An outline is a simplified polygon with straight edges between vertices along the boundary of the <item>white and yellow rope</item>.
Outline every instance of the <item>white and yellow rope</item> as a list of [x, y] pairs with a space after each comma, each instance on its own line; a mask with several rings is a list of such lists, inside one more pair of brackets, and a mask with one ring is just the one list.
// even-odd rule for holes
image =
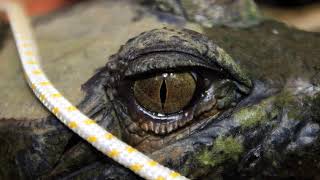
[[0, 4], [0, 5], [7, 13], [9, 20], [15, 39], [27, 81], [34, 93], [43, 104], [59, 119], [72, 130], [91, 144], [100, 151], [124, 166], [130, 169], [137, 174], [146, 179], [155, 180], [184, 180], [188, 179], [178, 173], [163, 166], [149, 158], [137, 150], [118, 139], [97, 124], [92, 120], [83, 114], [59, 93], [54, 87], [43, 72], [39, 63], [40, 59], [37, 48], [36, 43], [33, 38], [29, 20], [25, 14], [23, 8], [18, 3], [10, 2]]

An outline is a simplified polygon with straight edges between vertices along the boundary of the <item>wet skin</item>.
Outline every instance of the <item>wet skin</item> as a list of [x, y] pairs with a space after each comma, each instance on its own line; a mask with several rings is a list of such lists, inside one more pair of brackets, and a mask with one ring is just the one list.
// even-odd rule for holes
[[[260, 178], [275, 177], [302, 177], [316, 178], [319, 173], [319, 112], [320, 106], [319, 83], [319, 52], [313, 49], [319, 41], [319, 34], [310, 34], [288, 29], [282, 25], [266, 22], [258, 28], [247, 30], [233, 30], [222, 28], [204, 31], [207, 36], [188, 30], [168, 28], [148, 31], [130, 40], [114, 55], [110, 57], [108, 63], [82, 86], [87, 95], [79, 106], [81, 110], [93, 118], [101, 125], [126, 142], [144, 152], [159, 162], [172, 168], [191, 178], [210, 179], [222, 177], [226, 179], [239, 176]], [[87, 143], [72, 133], [52, 116], [37, 122], [19, 124], [11, 121], [0, 124], [1, 156], [0, 175], [6, 178], [79, 178], [140, 179], [132, 173], [98, 152]], [[309, 45], [301, 46], [302, 37], [310, 40]], [[277, 29], [283, 36], [271, 34], [272, 27]], [[252, 46], [252, 40], [257, 46]]]

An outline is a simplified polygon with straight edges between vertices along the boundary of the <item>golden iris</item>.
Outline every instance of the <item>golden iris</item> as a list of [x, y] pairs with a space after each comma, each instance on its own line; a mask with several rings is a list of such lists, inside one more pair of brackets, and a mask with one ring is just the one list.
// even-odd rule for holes
[[182, 110], [189, 104], [193, 97], [196, 89], [196, 81], [191, 73], [163, 73], [163, 74], [140, 80], [135, 81], [134, 86], [134, 95], [138, 103], [143, 107], [148, 110], [153, 112], [165, 114], [169, 114], [178, 112]]

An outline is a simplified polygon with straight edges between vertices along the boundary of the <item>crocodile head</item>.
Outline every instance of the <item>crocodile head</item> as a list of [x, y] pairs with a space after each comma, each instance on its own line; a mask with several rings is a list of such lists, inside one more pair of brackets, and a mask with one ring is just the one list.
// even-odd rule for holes
[[[248, 30], [230, 30], [219, 28], [205, 31], [206, 36], [190, 30], [165, 28], [145, 32], [130, 40], [114, 55], [109, 58], [108, 63], [83, 85], [86, 96], [79, 106], [81, 110], [114, 135], [143, 152], [155, 160], [178, 171], [188, 177], [196, 179], [207, 179], [243, 177], [265, 178], [273, 176], [282, 177], [315, 177], [319, 175], [319, 121], [320, 117], [319, 72], [320, 65], [312, 49], [304, 49], [303, 53], [297, 51], [303, 48], [301, 44], [291, 42], [301, 42], [299, 31], [289, 31], [281, 25], [276, 27], [280, 33], [293, 33], [296, 39], [273, 36], [267, 41], [257, 42], [257, 47], [248, 46], [254, 41], [265, 37], [259, 28]], [[41, 178], [90, 179], [94, 177], [112, 179], [141, 179], [131, 172], [103, 155], [65, 127], [55, 117], [51, 116], [36, 123], [24, 124], [2, 123], [0, 130], [0, 140], [2, 144], [0, 151], [1, 159], [0, 177], [9, 178]], [[320, 36], [312, 34], [307, 37], [313, 39]], [[267, 22], [263, 29], [271, 30]], [[302, 53], [309, 58], [300, 58]], [[278, 24], [271, 23], [273, 29]], [[255, 38], [245, 38], [251, 35]]]
[[[262, 62], [241, 61], [239, 66], [231, 56], [204, 35], [185, 29], [176, 29], [164, 28], [149, 31], [129, 40], [116, 54], [110, 57], [106, 66], [84, 85], [88, 95], [83, 104], [88, 109], [96, 109], [99, 105], [104, 104], [97, 120], [107, 128], [126, 142], [144, 152], [160, 162], [176, 169], [186, 175], [193, 178], [217, 176], [232, 177], [240, 174], [244, 176], [281, 176], [305, 175], [304, 169], [301, 163], [307, 163], [320, 158], [307, 149], [313, 146], [317, 146], [318, 140], [319, 126], [317, 122], [319, 116], [318, 112], [320, 96], [316, 93], [320, 90], [315, 81], [317, 76], [313, 73], [309, 76], [288, 76], [279, 78], [277, 74], [269, 74], [262, 70], [248, 68], [257, 64], [260, 68], [264, 68]], [[287, 164], [298, 171], [288, 173], [284, 170]], [[308, 170], [310, 176], [314, 175], [317, 167]], [[241, 65], [248, 67], [243, 70]]]

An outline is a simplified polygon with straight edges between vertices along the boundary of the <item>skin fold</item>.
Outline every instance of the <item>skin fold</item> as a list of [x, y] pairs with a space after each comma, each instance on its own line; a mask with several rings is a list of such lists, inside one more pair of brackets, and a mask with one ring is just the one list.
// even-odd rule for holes
[[[206, 36], [190, 30], [166, 28], [150, 30], [131, 39], [114, 55], [109, 58], [108, 63], [82, 86], [87, 95], [79, 105], [80, 109], [116, 136], [147, 154], [154, 159], [192, 179], [230, 179], [236, 177], [250, 178], [291, 177], [316, 178], [319, 173], [319, 113], [320, 105], [318, 63], [315, 58], [294, 59], [299, 52], [293, 55], [292, 63], [287, 65], [286, 69], [276, 68], [281, 62], [277, 61], [283, 54], [273, 54], [271, 58], [261, 57], [260, 61], [250, 58], [263, 51], [240, 46], [249, 42], [248, 35], [258, 36], [258, 31], [272, 27], [277, 27], [279, 31], [284, 33], [288, 30], [283, 25], [267, 22], [250, 32], [243, 30], [228, 30], [221, 28], [205, 31]], [[104, 156], [61, 124], [54, 116], [32, 122], [16, 123], [10, 120], [0, 123], [1, 158], [0, 175], [4, 178], [37, 179], [93, 179], [141, 179], [133, 173]], [[145, 74], [151, 77], [163, 72], [181, 72], [179, 71], [201, 73], [210, 80], [213, 90], [200, 88], [199, 96], [183, 111], [188, 111], [190, 116], [166, 115], [161, 118], [154, 116], [147, 116], [141, 112], [149, 111], [137, 108], [132, 86], [134, 82], [146, 78]], [[180, 119], [186, 122], [170, 132], [157, 133], [153, 130], [143, 129], [143, 123], [151, 121], [169, 124]], [[302, 32], [292, 30], [297, 39], [284, 41], [273, 46], [279, 48], [294, 46], [293, 42], [298, 42]], [[257, 47], [264, 47], [272, 49], [270, 44], [259, 42]], [[238, 43], [225, 38], [240, 35]], [[308, 34], [309, 39], [319, 38], [318, 34]], [[241, 55], [237, 50], [247, 50], [247, 54]], [[202, 98], [201, 93], [210, 100]], [[308, 54], [316, 52], [311, 49]], [[280, 40], [275, 37], [274, 42]], [[310, 67], [307, 73], [306, 66]]]

